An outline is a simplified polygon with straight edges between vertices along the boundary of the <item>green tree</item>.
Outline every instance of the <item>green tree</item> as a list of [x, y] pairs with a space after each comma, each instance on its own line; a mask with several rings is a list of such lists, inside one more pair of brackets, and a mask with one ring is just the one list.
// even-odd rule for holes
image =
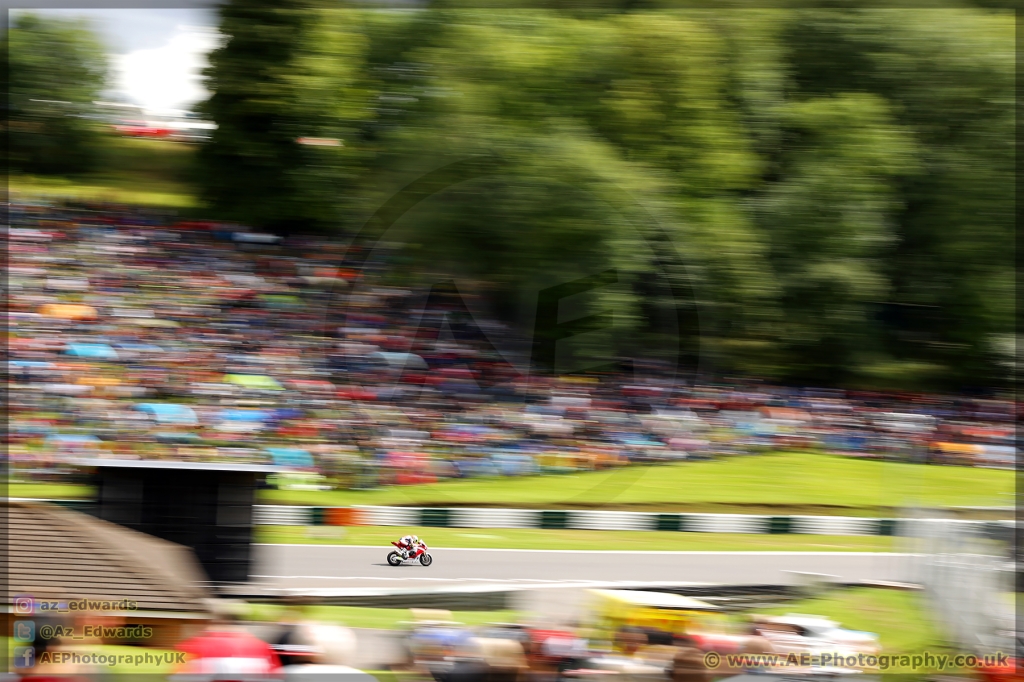
[[[325, 10], [303, 0], [276, 2], [237, 0], [220, 7], [220, 30], [226, 37], [225, 43], [211, 54], [206, 77], [212, 96], [199, 109], [219, 127], [200, 151], [202, 197], [217, 216], [283, 232], [317, 230], [337, 223], [341, 197], [351, 193], [351, 181], [359, 156], [352, 138], [365, 111], [359, 80], [367, 42], [359, 30], [358, 13]], [[337, 141], [337, 146], [303, 144], [304, 139]]]
[[47, 174], [78, 173], [94, 170], [101, 159], [102, 131], [94, 123], [83, 117], [104, 90], [108, 73], [108, 61], [104, 47], [87, 23], [39, 16], [29, 13], [19, 13], [14, 16], [4, 51], [7, 59], [10, 161], [12, 169], [24, 172]]
[[[577, 315], [613, 312], [614, 329], [591, 336], [579, 353], [592, 359], [641, 348], [665, 354], [682, 333], [690, 360], [711, 357], [714, 370], [791, 380], [899, 387], [993, 382], [1003, 377], [1013, 331], [1013, 15], [979, 7], [921, 11], [859, 9], [706, 11], [658, 9], [659, 2], [607, 2], [603, 8], [564, 3], [561, 10], [460, 8], [458, 0], [446, 0], [414, 12], [337, 9], [297, 0], [271, 6], [263, 0], [233, 0], [222, 9], [222, 30], [230, 39], [212, 58], [208, 114], [221, 126], [205, 150], [207, 200], [224, 217], [284, 230], [331, 224], [354, 229], [408, 185], [453, 161], [478, 159], [471, 173], [423, 201], [402, 206], [388, 239], [405, 244], [402, 274], [406, 281], [460, 272], [485, 294], [495, 313], [527, 333], [557, 335], [558, 329], [531, 329], [530, 300], [538, 291], [614, 269], [619, 281], [578, 298]], [[295, 144], [300, 136], [343, 138], [343, 147], [309, 148]]]
[[917, 170], [891, 186], [902, 208], [893, 217], [891, 248], [885, 253], [881, 273], [890, 281], [877, 340], [893, 358], [936, 367], [939, 375], [932, 378], [954, 385], [986, 383], [1005, 377], [998, 348], [1014, 330], [1013, 299], [1013, 129], [1014, 19], [1012, 13], [962, 9], [915, 10], [803, 11], [791, 14], [784, 42], [793, 71], [793, 89], [811, 96], [853, 91], [872, 92], [888, 101], [893, 122], [917, 141]]
[[671, 235], [674, 248], [684, 253], [689, 275], [696, 276], [701, 313], [695, 330], [700, 335], [701, 353], [717, 370], [751, 370], [763, 373], [771, 370], [764, 352], [765, 326], [776, 316], [775, 299], [777, 284], [766, 260], [767, 243], [743, 206], [743, 197], [759, 187], [763, 161], [756, 153], [756, 141], [735, 102], [729, 40], [730, 32], [716, 23], [712, 14], [696, 12], [632, 13], [610, 20], [619, 29], [608, 67], [609, 84], [591, 121], [594, 128], [619, 147], [626, 158], [643, 162], [662, 178], [674, 208]]
[[[678, 223], [666, 179], [639, 154], [632, 156], [589, 124], [600, 117], [603, 93], [617, 56], [614, 50], [621, 28], [608, 20], [578, 20], [548, 12], [437, 12], [425, 20], [427, 39], [400, 59], [418, 69], [397, 69], [380, 87], [408, 104], [385, 139], [391, 154], [381, 165], [387, 169], [415, 166], [414, 159], [457, 159], [477, 155], [498, 159], [488, 176], [454, 189], [403, 219], [402, 240], [417, 246], [420, 269], [450, 269], [487, 284], [493, 306], [521, 328], [541, 337], [555, 330], [530, 327], [540, 321], [532, 315], [539, 291], [614, 269], [617, 281], [581, 297], [576, 315], [611, 313], [611, 327], [579, 339], [575, 362], [596, 362], [633, 347], [645, 347], [649, 334], [658, 332], [655, 318], [676, 314], [666, 290], [673, 278], [686, 278], [680, 252], [672, 252]], [[661, 270], [661, 281], [649, 292], [659, 260], [672, 262]], [[370, 182], [378, 184], [383, 175], [371, 175]]]
[[898, 207], [893, 179], [908, 176], [915, 163], [915, 150], [911, 137], [895, 125], [884, 99], [864, 94], [847, 94], [790, 103], [781, 111], [785, 141], [781, 157], [781, 179], [768, 186], [756, 203], [763, 227], [771, 236], [771, 263], [781, 285], [784, 316], [780, 326], [780, 340], [789, 355], [787, 363], [794, 378], [826, 382], [846, 379], [867, 359], [879, 336], [874, 307], [889, 294], [883, 259], [894, 238], [893, 217]]

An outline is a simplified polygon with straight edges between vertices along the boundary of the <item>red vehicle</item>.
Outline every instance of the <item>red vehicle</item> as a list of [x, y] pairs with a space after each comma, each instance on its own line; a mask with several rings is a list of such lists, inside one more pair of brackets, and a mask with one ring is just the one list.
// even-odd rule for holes
[[1016, 660], [1010, 657], [1005, 665], [985, 664], [979, 668], [979, 673], [982, 679], [986, 682], [1020, 682], [1024, 679], [1024, 675], [1017, 668]]
[[115, 126], [115, 130], [123, 135], [131, 137], [140, 137], [163, 138], [169, 137], [172, 131], [168, 128], [142, 124], [131, 124]]
[[395, 546], [396, 550], [391, 551], [387, 557], [388, 564], [392, 566], [399, 566], [406, 560], [417, 561], [424, 567], [432, 565], [432, 556], [429, 554], [427, 545], [422, 542], [416, 544], [410, 545], [400, 542], [393, 541], [391, 544]]

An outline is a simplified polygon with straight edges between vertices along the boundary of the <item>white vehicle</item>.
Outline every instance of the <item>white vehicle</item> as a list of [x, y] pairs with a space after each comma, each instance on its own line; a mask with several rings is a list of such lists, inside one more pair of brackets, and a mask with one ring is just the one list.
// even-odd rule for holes
[[844, 629], [838, 623], [823, 617], [792, 614], [779, 617], [759, 618], [755, 620], [755, 630], [769, 641], [777, 653], [822, 653], [850, 655], [863, 654], [876, 656], [882, 651], [876, 634]]
[[935, 427], [936, 420], [933, 416], [908, 413], [883, 413], [872, 420], [876, 426], [895, 432], [913, 434], [919, 433], [924, 434], [932, 432]]

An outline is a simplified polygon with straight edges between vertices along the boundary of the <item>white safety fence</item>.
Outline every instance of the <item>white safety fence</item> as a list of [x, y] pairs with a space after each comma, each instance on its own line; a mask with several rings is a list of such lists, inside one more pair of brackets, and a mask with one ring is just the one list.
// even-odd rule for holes
[[794, 533], [816, 535], [856, 536], [877, 535], [878, 519], [870, 518], [831, 516], [794, 516], [795, 528]]
[[536, 510], [522, 509], [463, 508], [453, 510], [452, 526], [467, 528], [532, 528], [537, 526], [539, 514]]
[[368, 506], [364, 507], [357, 507], [365, 525], [382, 526], [401, 526], [420, 525], [420, 510], [416, 508], [394, 507]]
[[[703, 533], [794, 534], [836, 536], [878, 536], [931, 537], [939, 528], [956, 527], [967, 533], [988, 534], [999, 527], [1012, 530], [1013, 521], [979, 521], [936, 519], [893, 519], [829, 516], [783, 516], [693, 513], [661, 513], [591, 510], [547, 510], [492, 508], [438, 508], [359, 506], [353, 508], [359, 524], [373, 526], [418, 526], [468, 528], [555, 528], [599, 530], [658, 531], [678, 531]], [[257, 505], [254, 509], [254, 523], [258, 525], [323, 525], [330, 517], [326, 508], [278, 505]]]
[[685, 518], [685, 530], [692, 532], [719, 533], [751, 533], [755, 534], [768, 532], [767, 519], [772, 518], [754, 515], [706, 514], [688, 514]]

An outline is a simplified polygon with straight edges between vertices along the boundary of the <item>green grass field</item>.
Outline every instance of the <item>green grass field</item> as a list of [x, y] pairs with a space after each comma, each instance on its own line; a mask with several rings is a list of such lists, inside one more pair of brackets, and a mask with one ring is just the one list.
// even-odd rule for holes
[[88, 498], [92, 495], [93, 489], [86, 485], [47, 483], [8, 483], [6, 492], [9, 497], [16, 498], [49, 499], [83, 499]]
[[765, 535], [722, 533], [688, 533], [674, 532], [513, 529], [464, 529], [420, 527], [257, 526], [255, 541], [263, 543], [302, 544], [381, 545], [382, 557], [390, 542], [408, 533], [419, 534], [432, 548], [489, 548], [595, 550], [606, 548], [617, 550], [656, 551], [674, 550], [679, 551], [854, 551], [879, 552], [894, 551], [893, 538], [864, 536]]
[[261, 492], [261, 502], [330, 506], [369, 505], [609, 508], [668, 511], [774, 513], [811, 513], [872, 516], [885, 515], [908, 504], [936, 507], [1013, 505], [1014, 473], [1010, 471], [872, 461], [803, 452], [654, 466], [639, 466], [607, 471], [511, 479], [505, 478], [444, 481], [433, 485], [393, 487], [367, 491], [302, 491], [270, 490]]
[[9, 182], [10, 192], [16, 197], [105, 202], [128, 205], [138, 205], [165, 208], [183, 209], [195, 207], [195, 199], [184, 188], [169, 186], [156, 187], [152, 185], [143, 185], [132, 187], [129, 183], [97, 177], [90, 177], [79, 179], [54, 178], [38, 176], [12, 175]]
[[923, 594], [919, 592], [890, 589], [868, 588], [838, 589], [817, 598], [795, 601], [779, 607], [757, 611], [769, 615], [783, 615], [792, 613], [809, 614], [827, 617], [850, 629], [871, 632], [878, 635], [884, 654], [911, 654], [947, 648], [928, 613]]
[[[323, 491], [266, 490], [259, 493], [260, 503], [329, 506], [369, 505], [460, 506], [629, 509], [651, 511], [819, 514], [862, 516], [888, 516], [911, 504], [929, 507], [984, 506], [1013, 505], [1014, 473], [1010, 471], [872, 461], [802, 452], [655, 466], [639, 466], [609, 471], [516, 478], [456, 480], [421, 486], [398, 486], [366, 491], [343, 490]], [[86, 486], [12, 483], [9, 487], [9, 496], [73, 499], [91, 494]]]
[[[922, 592], [872, 588], [838, 589], [817, 598], [796, 601], [772, 609], [759, 609], [758, 614], [779, 615], [794, 613], [827, 617], [850, 629], [875, 633], [879, 638], [883, 654], [890, 656], [908, 656], [921, 655], [927, 652], [934, 656], [962, 653], [950, 645], [931, 616]], [[892, 662], [887, 670], [881, 671], [880, 679], [907, 682], [934, 680], [935, 672], [952, 679], [979, 679], [973, 671], [948, 667], [943, 670], [915, 668], [912, 659], [907, 666], [901, 661]]]
[[103, 170], [76, 177], [30, 176], [12, 173], [7, 184], [13, 196], [75, 199], [93, 201], [103, 201], [177, 209], [189, 209], [197, 206], [194, 188], [190, 185], [189, 176], [196, 147], [188, 144], [163, 140], [126, 138], [111, 134], [105, 138]]

